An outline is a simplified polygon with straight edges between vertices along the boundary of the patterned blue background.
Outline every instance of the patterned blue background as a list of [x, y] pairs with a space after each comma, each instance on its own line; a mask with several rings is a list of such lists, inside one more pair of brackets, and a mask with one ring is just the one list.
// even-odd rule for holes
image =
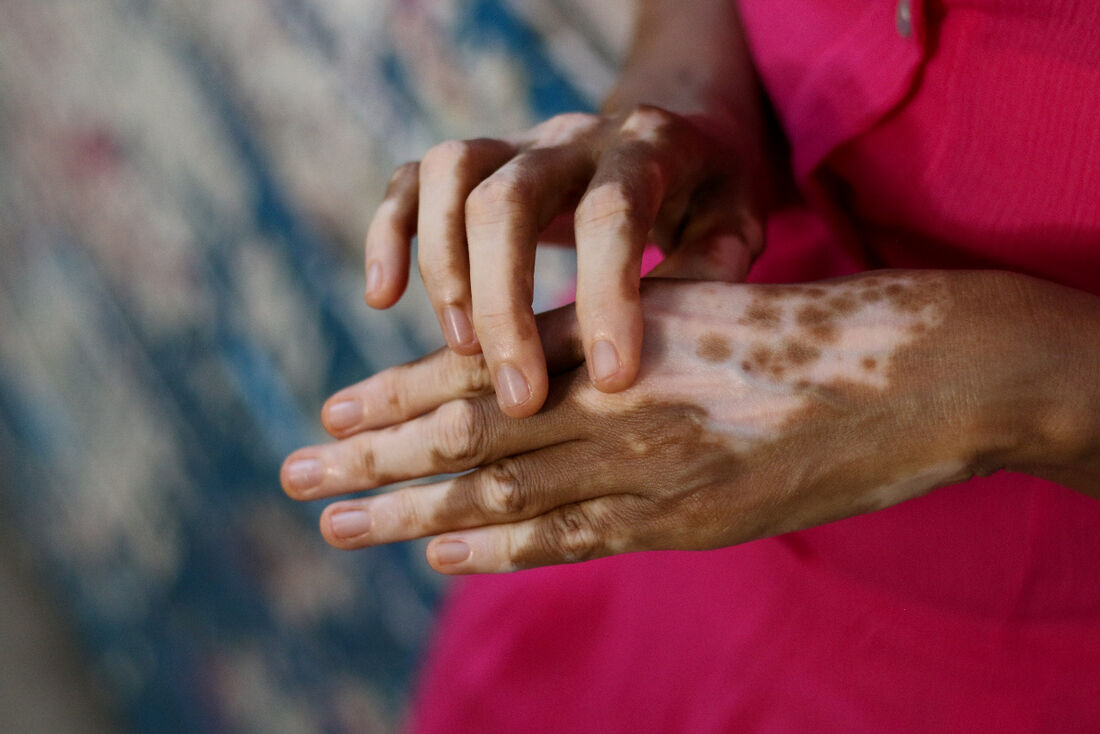
[[[421, 289], [390, 311], [376, 314], [363, 307], [359, 242], [392, 168], [444, 138], [511, 132], [560, 111], [590, 108], [608, 83], [628, 25], [627, 5], [620, 1], [240, 0], [2, 0], [0, 21], [0, 509], [77, 628], [95, 672], [132, 731], [385, 732], [395, 728], [442, 589], [416, 542], [347, 555], [326, 547], [315, 529], [321, 506], [294, 504], [277, 489], [278, 463], [294, 447], [322, 440], [317, 415], [324, 396], [385, 366], [418, 356], [441, 342]], [[572, 265], [566, 253], [540, 261], [539, 306], [567, 286]]]

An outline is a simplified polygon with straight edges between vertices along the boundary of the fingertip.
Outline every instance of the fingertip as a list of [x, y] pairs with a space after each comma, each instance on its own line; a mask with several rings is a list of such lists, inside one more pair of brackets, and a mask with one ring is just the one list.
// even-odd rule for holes
[[426, 549], [426, 557], [429, 564], [435, 571], [448, 575], [468, 574], [474, 571], [471, 567], [473, 559], [473, 554], [471, 546], [467, 539], [462, 538], [441, 536], [432, 540]]
[[369, 307], [380, 310], [388, 309], [396, 303], [397, 299], [388, 297], [388, 294], [382, 294], [377, 292], [367, 291], [364, 294], [364, 301]]
[[336, 547], [340, 547], [335, 536], [332, 532], [330, 522], [331, 510], [331, 506], [324, 509], [318, 521], [318, 527], [323, 539], [331, 546]]
[[587, 371], [593, 385], [602, 392], [617, 392], [631, 386], [639, 369], [643, 331], [643, 321], [640, 297], [640, 280], [635, 279], [630, 282], [629, 290], [625, 287], [617, 300], [608, 300], [608, 293], [598, 293], [578, 302], [578, 312], [585, 343], [585, 356]]
[[380, 206], [368, 229], [364, 244], [365, 302], [373, 308], [388, 308], [398, 301], [407, 285], [410, 264], [411, 242], [416, 233], [415, 217], [417, 209], [414, 186], [410, 193], [386, 199]]
[[394, 306], [403, 294], [407, 285], [408, 272], [406, 267], [397, 266], [393, 267], [386, 267], [379, 260], [367, 263], [366, 274], [366, 285], [364, 293], [364, 300], [367, 305], [376, 309], [386, 309]]
[[622, 368], [622, 363], [614, 343], [608, 339], [599, 339], [590, 347], [588, 361], [590, 378], [597, 386], [607, 384], [614, 380]]
[[318, 523], [320, 532], [325, 542], [330, 546], [336, 549], [343, 550], [350, 550], [352, 549], [333, 532], [331, 519], [333, 514], [332, 507], [328, 507], [323, 512]]
[[548, 379], [544, 367], [541, 371], [530, 368], [521, 369], [510, 363], [504, 363], [497, 367], [495, 374], [495, 385], [498, 404], [504, 414], [513, 418], [524, 418], [536, 414], [545, 402], [548, 390]]
[[341, 438], [362, 425], [366, 416], [365, 408], [361, 400], [350, 395], [337, 394], [329, 398], [322, 407], [321, 414], [322, 427], [334, 438]]
[[312, 494], [318, 489], [324, 480], [326, 472], [326, 468], [314, 451], [307, 449], [299, 449], [285, 459], [280, 469], [280, 483], [283, 490], [290, 498], [300, 501], [310, 499]]
[[545, 395], [541, 398], [532, 397], [520, 405], [516, 405], [506, 404], [498, 398], [498, 404], [501, 410], [506, 416], [516, 419], [523, 419], [535, 415], [542, 407], [545, 402]]
[[464, 306], [451, 304], [446, 306], [441, 310], [439, 319], [445, 340], [451, 349], [462, 355], [471, 356], [480, 352], [481, 347], [471, 321], [468, 311]]
[[337, 503], [325, 508], [318, 523], [323, 538], [332, 547], [344, 550], [359, 549], [370, 545], [369, 536], [372, 526], [370, 513], [359, 502]]
[[610, 339], [599, 339], [590, 348], [588, 361], [590, 378], [594, 386], [602, 392], [609, 393], [618, 392], [632, 386], [639, 369], [639, 349], [633, 347], [618, 349]]

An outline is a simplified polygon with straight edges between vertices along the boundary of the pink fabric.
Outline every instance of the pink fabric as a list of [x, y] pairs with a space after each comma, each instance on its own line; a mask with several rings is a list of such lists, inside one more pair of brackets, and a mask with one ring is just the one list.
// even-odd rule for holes
[[[1004, 473], [950, 487], [886, 511], [711, 553], [651, 553], [461, 582], [447, 604], [415, 704], [414, 732], [977, 732], [1100, 732], [1100, 503], [1039, 479]], [[878, 0], [742, 0], [755, 57], [792, 142], [796, 165], [814, 210], [791, 211], [769, 222], [769, 247], [751, 274], [755, 281], [803, 281], [875, 267], [998, 267], [1024, 271], [1100, 295], [1100, 4], [1082, 0], [980, 0], [931, 6], [914, 1], [914, 32], [906, 39], [896, 32], [893, 2]]]

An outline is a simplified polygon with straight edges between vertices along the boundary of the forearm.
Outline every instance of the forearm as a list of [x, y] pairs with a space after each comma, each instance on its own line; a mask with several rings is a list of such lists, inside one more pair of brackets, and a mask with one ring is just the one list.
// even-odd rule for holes
[[601, 111], [611, 114], [628, 111], [638, 105], [653, 105], [681, 115], [694, 116], [705, 126], [712, 125], [711, 133], [737, 144], [745, 177], [755, 182], [753, 193], [764, 213], [797, 199], [785, 137], [767, 103], [751, 57], [735, 1], [731, 0], [640, 0], [632, 41], [619, 79], [603, 103]]
[[759, 86], [735, 4], [729, 0], [640, 0], [632, 41], [618, 82], [604, 102], [604, 110], [610, 112], [626, 109], [637, 104], [653, 104], [681, 114], [720, 112], [733, 115], [744, 121], [755, 121], [760, 115]]

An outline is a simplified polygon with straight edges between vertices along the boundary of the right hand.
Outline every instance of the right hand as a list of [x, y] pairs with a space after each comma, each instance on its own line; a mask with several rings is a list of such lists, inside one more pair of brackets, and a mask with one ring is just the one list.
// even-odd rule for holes
[[512, 417], [527, 417], [543, 406], [548, 390], [547, 369], [531, 306], [536, 242], [574, 237], [578, 255], [577, 312], [589, 375], [596, 388], [609, 393], [631, 386], [637, 373], [641, 353], [642, 323], [639, 288], [641, 254], [647, 242], [656, 242], [668, 257], [654, 273], [659, 276], [739, 281], [763, 246], [763, 155], [753, 137], [713, 116], [682, 116], [655, 107], [638, 106], [625, 115], [563, 114], [513, 138], [448, 141], [429, 150], [422, 161], [398, 167], [366, 236], [367, 304], [377, 308], [392, 307], [406, 288], [412, 235], [419, 234], [419, 269], [448, 345], [461, 355], [484, 353], [502, 410]]

